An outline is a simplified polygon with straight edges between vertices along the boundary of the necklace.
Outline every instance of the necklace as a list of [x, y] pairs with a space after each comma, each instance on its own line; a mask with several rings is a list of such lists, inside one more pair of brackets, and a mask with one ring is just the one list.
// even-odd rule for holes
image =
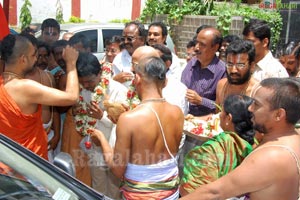
[[23, 79], [22, 78], [20, 75], [13, 72], [6, 71], [2, 73], [4, 74], [2, 75], [7, 75], [12, 77], [13, 78]]
[[[229, 97], [230, 92], [228, 91], [229, 89], [229, 85], [228, 80], [227, 80], [224, 87], [222, 91], [222, 95], [223, 99], [222, 101], [223, 103], [225, 99], [228, 95]], [[246, 91], [248, 87], [250, 84], [250, 79], [248, 82], [244, 87], [238, 94], [243, 95], [247, 94], [246, 93]]]
[[165, 98], [149, 98], [151, 99], [142, 100], [141, 104], [149, 102], [165, 102], [166, 101]]

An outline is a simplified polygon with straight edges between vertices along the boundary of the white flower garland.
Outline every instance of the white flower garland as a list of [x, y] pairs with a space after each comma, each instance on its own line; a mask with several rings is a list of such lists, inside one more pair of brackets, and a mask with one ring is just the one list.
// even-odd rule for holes
[[[97, 121], [98, 120], [94, 118], [89, 116], [87, 110], [87, 104], [84, 100], [82, 93], [83, 88], [81, 84], [80, 86], [80, 93], [78, 101], [78, 103], [81, 107], [81, 110], [79, 110], [79, 113], [74, 116], [75, 123], [76, 127], [76, 131], [82, 135], [82, 136], [86, 136], [90, 134], [91, 132], [95, 127]], [[111, 66], [106, 63], [104, 63], [102, 67], [101, 81], [98, 84], [94, 89], [94, 91], [91, 95], [91, 101], [96, 103], [98, 104], [103, 101], [107, 88], [109, 84], [109, 80], [112, 75], [112, 71]]]

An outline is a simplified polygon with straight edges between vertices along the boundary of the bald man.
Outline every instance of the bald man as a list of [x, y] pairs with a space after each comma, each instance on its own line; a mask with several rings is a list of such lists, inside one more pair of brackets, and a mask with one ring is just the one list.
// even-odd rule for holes
[[104, 153], [106, 162], [116, 176], [124, 179], [124, 184], [121, 188], [123, 198], [128, 199], [148, 199], [152, 198], [159, 199], [177, 199], [179, 194], [178, 189], [179, 179], [176, 155], [177, 155], [182, 134], [184, 117], [182, 112], [178, 106], [171, 105], [162, 96], [162, 89], [166, 83], [166, 68], [164, 63], [150, 47], [140, 47], [133, 54], [133, 60], [132, 71], [135, 75], [134, 80], [137, 93], [142, 102], [134, 109], [130, 111], [123, 113], [120, 117], [117, 124], [117, 136], [115, 148], [112, 149], [101, 132], [96, 130], [93, 134], [100, 140], [102, 149]]

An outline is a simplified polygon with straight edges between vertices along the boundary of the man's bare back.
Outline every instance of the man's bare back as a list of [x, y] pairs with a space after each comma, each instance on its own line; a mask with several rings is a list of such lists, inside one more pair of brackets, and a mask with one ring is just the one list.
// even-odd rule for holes
[[[176, 156], [182, 135], [183, 117], [182, 111], [176, 106], [170, 104], [165, 101], [157, 102], [159, 101], [149, 101], [139, 105], [137, 108], [132, 111], [123, 114], [120, 118], [118, 124], [119, 128], [121, 129], [126, 125], [131, 133], [131, 149], [129, 161], [130, 163], [142, 165], [154, 164], [161, 161], [171, 158], [165, 146], [158, 120], [157, 119], [152, 109], [156, 112], [159, 118], [166, 140], [168, 147], [173, 155]], [[165, 112], [166, 109], [169, 112]]]
[[[49, 72], [36, 68], [33, 72], [27, 75], [26, 74], [26, 78], [33, 80], [40, 83], [44, 85], [52, 88], [56, 88], [55, 81], [53, 75]], [[53, 107], [51, 106], [43, 105], [42, 108], [42, 119], [44, 124], [46, 124], [51, 120], [52, 120], [53, 111]]]

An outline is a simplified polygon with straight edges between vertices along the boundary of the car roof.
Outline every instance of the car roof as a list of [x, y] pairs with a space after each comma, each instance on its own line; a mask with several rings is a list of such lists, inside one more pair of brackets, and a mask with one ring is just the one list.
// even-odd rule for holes
[[62, 24], [60, 25], [61, 31], [65, 31], [72, 32], [78, 30], [86, 29], [101, 28], [106, 28], [119, 29], [123, 29], [125, 25], [121, 23], [77, 23], [70, 23], [68, 24]]

